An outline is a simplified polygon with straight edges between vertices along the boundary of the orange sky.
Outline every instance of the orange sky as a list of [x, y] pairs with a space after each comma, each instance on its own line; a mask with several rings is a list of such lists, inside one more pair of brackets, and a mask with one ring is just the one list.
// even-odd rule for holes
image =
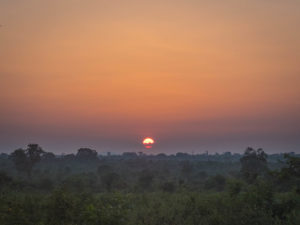
[[0, 5], [0, 105], [0, 151], [10, 151], [31, 142], [36, 142], [52, 151], [73, 151], [82, 146], [92, 147], [100, 151], [130, 149], [135, 150], [139, 148], [138, 141], [145, 136], [154, 136], [157, 140], [157, 150], [169, 152], [180, 150], [185, 151], [242, 151], [249, 145], [266, 148], [271, 151], [299, 151], [300, 73], [300, 1], [294, 0], [278, 1], [265, 1], [257, 0], [239, 1], [153, 0], [149, 1], [49, 0], [29, 0], [25, 1], [1, 0]]

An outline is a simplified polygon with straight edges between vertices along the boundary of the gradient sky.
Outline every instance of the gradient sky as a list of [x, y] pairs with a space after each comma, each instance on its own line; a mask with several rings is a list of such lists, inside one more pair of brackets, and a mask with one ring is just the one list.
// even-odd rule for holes
[[212, 153], [225, 151], [242, 152], [247, 146], [262, 147], [268, 152], [300, 151], [300, 0], [247, 0], [243, 1], [157, 0], [146, 1], [134, 0], [1, 0], [0, 9], [0, 152], [10, 152], [31, 142], [38, 143], [46, 150], [56, 152], [74, 152], [80, 147], [91, 147], [100, 152], [140, 151], [142, 138], [146, 136], [152, 136], [158, 143], [149, 151], [171, 153], [182, 151], [200, 153], [207, 150]]

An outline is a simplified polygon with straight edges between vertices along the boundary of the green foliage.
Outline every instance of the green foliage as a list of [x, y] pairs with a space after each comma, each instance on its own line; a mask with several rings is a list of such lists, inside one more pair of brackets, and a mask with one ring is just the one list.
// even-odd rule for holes
[[[286, 156], [286, 161], [271, 163], [267, 162], [266, 154], [261, 150], [247, 149], [240, 162], [239, 157], [234, 154], [228, 153], [211, 157], [206, 154], [202, 156], [192, 156], [186, 153], [180, 153], [175, 156], [159, 155], [158, 157], [125, 153], [124, 156], [114, 156], [95, 158], [95, 151], [88, 149], [79, 150], [81, 154], [58, 157], [51, 153], [43, 154], [37, 145], [30, 145], [27, 150], [17, 149], [9, 158], [4, 154], [0, 160], [0, 225], [171, 225], [263, 225], [267, 224], [278, 225], [289, 225], [300, 224], [299, 158], [292, 156]], [[15, 171], [26, 170], [31, 167], [31, 179], [26, 179]], [[267, 169], [272, 167], [277, 170]]]
[[243, 189], [243, 188], [245, 185], [241, 180], [235, 179], [228, 179], [227, 182], [227, 188], [228, 192], [231, 197], [237, 196]]
[[7, 184], [11, 183], [12, 182], [12, 178], [5, 173], [6, 172], [0, 171], [0, 189]]
[[151, 189], [154, 176], [152, 172], [147, 170], [143, 170], [138, 179], [138, 183], [142, 190], [146, 190]]
[[25, 152], [25, 150], [21, 149], [16, 149], [11, 155], [12, 161], [14, 162], [16, 169], [20, 172], [25, 172], [29, 170], [29, 160]]
[[120, 178], [118, 174], [114, 172], [110, 172], [106, 174], [101, 177], [101, 180], [103, 184], [104, 184], [107, 191], [111, 191], [114, 186], [119, 180]]
[[175, 182], [169, 182], [171, 181], [167, 182], [166, 182], [162, 184], [162, 190], [166, 192], [170, 192], [171, 193], [175, 191], [176, 187], [174, 183]]
[[132, 225], [136, 224], [145, 225], [159, 225], [163, 224], [192, 225], [196, 224], [211, 225], [217, 224], [232, 225], [273, 224], [284, 225], [297, 224], [299, 221], [300, 202], [298, 193], [293, 192], [282, 194], [275, 194], [271, 186], [264, 182], [259, 182], [232, 196], [227, 194], [227, 192], [215, 193], [200, 193], [187, 191], [171, 193], [154, 192], [141, 194], [135, 193], [128, 194], [124, 193], [106, 193], [100, 194], [72, 193], [62, 189], [56, 190], [48, 195], [19, 193], [10, 192], [0, 195], [0, 225], [37, 225], [41, 224], [54, 225], [66, 224], [71, 225], [92, 225], [96, 224], [105, 225]]
[[226, 181], [225, 177], [221, 175], [218, 174], [218, 175], [211, 177], [205, 182], [205, 189], [214, 189], [216, 191], [223, 191], [225, 187]]
[[285, 154], [285, 158], [287, 159], [287, 163], [288, 167], [287, 168], [283, 168], [283, 172], [284, 170], [288, 170], [287, 172], [292, 176], [294, 176], [298, 178], [300, 178], [300, 158], [296, 157], [293, 157], [287, 154]]

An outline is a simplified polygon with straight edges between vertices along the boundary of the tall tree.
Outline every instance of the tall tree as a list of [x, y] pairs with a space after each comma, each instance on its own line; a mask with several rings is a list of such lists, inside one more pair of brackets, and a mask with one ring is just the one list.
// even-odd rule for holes
[[82, 160], [96, 160], [98, 159], [96, 150], [93, 150], [89, 148], [81, 148], [79, 149], [78, 150], [78, 151], [76, 155], [76, 158]]
[[290, 175], [300, 178], [300, 159], [299, 157], [295, 157], [288, 155], [290, 154], [285, 154], [284, 157], [286, 158], [288, 167], [287, 168], [283, 168], [283, 170], [287, 170], [288, 171]]
[[31, 173], [33, 168], [35, 164], [41, 160], [41, 156], [44, 152], [41, 147], [37, 144], [28, 144], [27, 149], [21, 149], [21, 148], [16, 150], [11, 154], [11, 158], [13, 161], [17, 170], [20, 172], [26, 172], [29, 178], [31, 175]]
[[241, 172], [243, 176], [247, 181], [251, 183], [260, 175], [267, 171], [268, 168], [267, 163], [267, 154], [260, 148], [256, 150], [250, 147], [248, 147], [245, 151], [244, 155], [243, 156], [240, 160], [242, 168], [241, 167]]

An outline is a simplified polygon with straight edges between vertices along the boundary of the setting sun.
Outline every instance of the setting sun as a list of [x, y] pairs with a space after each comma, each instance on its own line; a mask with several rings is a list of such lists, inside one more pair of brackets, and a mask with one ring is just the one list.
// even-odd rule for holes
[[230, 0], [226, 1], [174, 0], [0, 0], [0, 225], [41, 224], [59, 225], [92, 224], [152, 225], [161, 223], [183, 225], [199, 224], [206, 225], [217, 224], [232, 225], [274, 224], [283, 225], [300, 224], [300, 66], [300, 0]]
[[143, 142], [144, 146], [149, 149], [150, 148], [152, 148], [152, 145], [155, 143], [153, 139], [148, 137], [144, 139]]

